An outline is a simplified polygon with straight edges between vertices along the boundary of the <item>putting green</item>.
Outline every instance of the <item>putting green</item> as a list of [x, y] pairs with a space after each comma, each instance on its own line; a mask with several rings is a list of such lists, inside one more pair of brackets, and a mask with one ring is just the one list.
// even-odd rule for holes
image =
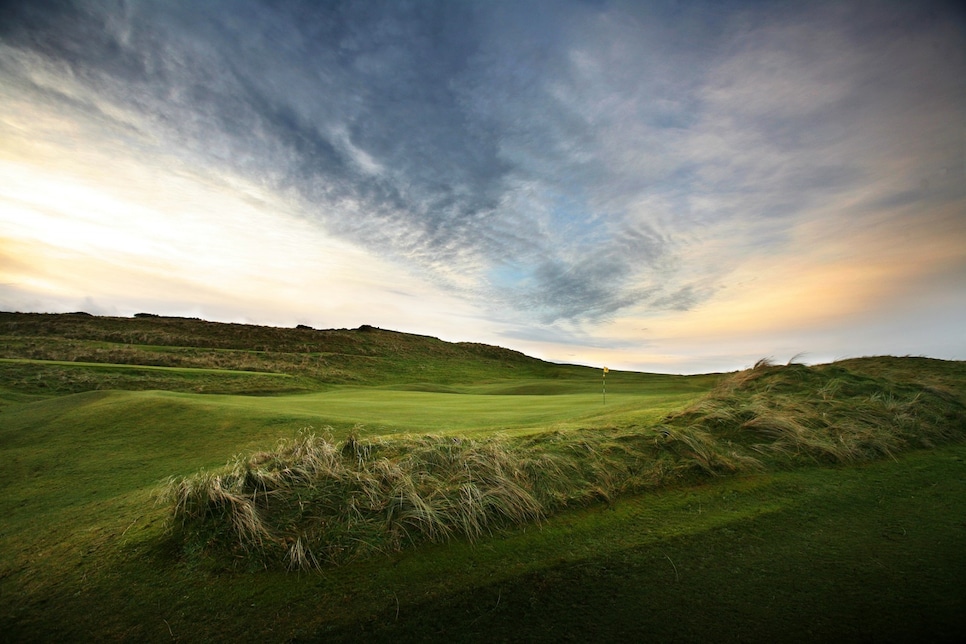
[[285, 417], [316, 427], [329, 425], [340, 431], [360, 424], [363, 433], [372, 434], [521, 431], [603, 426], [656, 420], [670, 411], [680, 408], [698, 395], [690, 391], [670, 394], [666, 391], [634, 394], [623, 393], [609, 394], [605, 403], [600, 393], [544, 395], [484, 395], [478, 394], [340, 388], [318, 393], [264, 397], [146, 392], [124, 394], [129, 396], [158, 397], [192, 405], [203, 405], [218, 417], [230, 416]]

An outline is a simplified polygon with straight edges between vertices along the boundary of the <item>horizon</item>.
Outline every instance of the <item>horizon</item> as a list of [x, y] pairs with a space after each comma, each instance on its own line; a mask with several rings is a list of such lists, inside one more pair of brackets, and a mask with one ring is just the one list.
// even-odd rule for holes
[[876, 354], [966, 360], [966, 11], [953, 2], [694, 3], [684, 8], [669, 2], [374, 3], [344, 2], [274, 4], [248, 0], [229, 3], [9, 3], [0, 8], [0, 310], [130, 317], [138, 313], [287, 328], [375, 328], [506, 347], [549, 362], [653, 373], [697, 374], [741, 370], [764, 358], [813, 364]]

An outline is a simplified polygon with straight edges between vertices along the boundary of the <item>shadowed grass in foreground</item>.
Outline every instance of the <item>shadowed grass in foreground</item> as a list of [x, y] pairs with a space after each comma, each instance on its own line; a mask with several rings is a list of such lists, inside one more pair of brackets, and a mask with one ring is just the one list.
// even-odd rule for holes
[[[629, 496], [604, 511], [589, 509], [567, 513], [546, 522], [539, 534], [513, 532], [490, 548], [453, 545], [452, 566], [467, 565], [477, 577], [492, 576], [485, 585], [425, 598], [422, 590], [412, 566], [392, 571], [406, 581], [387, 586], [381, 610], [365, 619], [306, 634], [298, 641], [530, 641], [781, 642], [886, 641], [890, 642], [961, 641], [966, 631], [966, 591], [960, 581], [966, 573], [966, 471], [964, 446], [958, 445], [852, 467], [815, 467], [721, 480], [714, 484]], [[441, 548], [411, 555], [407, 563], [442, 558]], [[527, 563], [544, 558], [549, 566], [531, 569]]]
[[966, 525], [966, 447], [960, 444], [849, 467], [813, 467], [717, 479], [714, 483], [626, 496], [607, 508], [591, 507], [550, 516], [537, 530], [525, 525], [473, 544], [460, 540], [326, 569], [324, 574], [293, 574], [283, 570], [217, 571], [172, 561], [155, 510], [143, 517], [144, 493], [83, 509], [54, 548], [47, 532], [37, 532], [28, 558], [1, 577], [0, 630], [9, 641], [261, 641], [265, 642], [588, 641], [803, 642], [826, 641], [961, 641], [966, 631]]
[[966, 408], [953, 392], [856, 373], [835, 365], [809, 368], [799, 365], [780, 367], [763, 364], [733, 376], [688, 410], [670, 415], [657, 426], [542, 433], [518, 439], [495, 437], [478, 440], [444, 437], [361, 439], [351, 436], [340, 444], [308, 432], [271, 450], [237, 458], [221, 470], [172, 479], [164, 492], [186, 552], [201, 552], [234, 561], [254, 558], [275, 565], [305, 568], [347, 561], [370, 553], [395, 551], [418, 542], [439, 542], [456, 536], [473, 540], [494, 529], [538, 520], [560, 509], [699, 478], [815, 462], [847, 463], [872, 460], [910, 449], [960, 440], [966, 428]]

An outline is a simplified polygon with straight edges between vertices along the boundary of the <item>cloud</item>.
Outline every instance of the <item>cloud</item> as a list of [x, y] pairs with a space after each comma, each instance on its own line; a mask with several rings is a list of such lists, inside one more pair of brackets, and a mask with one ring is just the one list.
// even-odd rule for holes
[[[715, 312], [759, 272], [784, 276], [784, 265], [842, 262], [836, 242], [864, 249], [863, 228], [929, 226], [954, 249], [963, 249], [964, 232], [941, 213], [963, 199], [963, 16], [942, 3], [692, 4], [605, 2], [448, 3], [242, 2], [38, 2], [7, 5], [0, 16], [0, 124], [3, 158], [109, 187], [127, 205], [163, 203], [183, 230], [213, 222], [227, 230], [249, 226], [295, 230], [319, 240], [320, 255], [337, 241], [392, 266], [461, 310], [483, 309], [497, 327], [540, 329], [548, 337], [590, 338], [629, 319], [675, 319], [705, 330], [715, 324]], [[105, 160], [155, 173], [170, 192], [139, 198], [137, 184], [122, 186]], [[193, 251], [193, 243], [147, 231], [127, 243]], [[184, 203], [183, 183], [206, 186], [223, 197]], [[764, 311], [783, 297], [755, 290], [756, 303], [739, 310]], [[776, 291], [817, 293], [790, 279], [770, 282]], [[854, 300], [879, 309], [887, 288]], [[237, 262], [231, 248], [211, 243], [212, 253]], [[873, 242], [887, 264], [896, 249]], [[841, 239], [814, 232], [842, 230]], [[287, 242], [261, 235], [284, 250]]]

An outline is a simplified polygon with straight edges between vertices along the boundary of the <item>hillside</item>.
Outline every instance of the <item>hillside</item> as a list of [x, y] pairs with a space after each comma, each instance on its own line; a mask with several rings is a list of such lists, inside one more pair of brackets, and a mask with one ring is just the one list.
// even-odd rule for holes
[[[586, 378], [593, 372], [591, 368], [548, 363], [505, 348], [470, 342], [450, 343], [433, 337], [385, 330], [365, 325], [355, 329], [318, 330], [307, 328], [282, 328], [210, 322], [202, 320], [141, 315], [133, 318], [103, 317], [79, 314], [0, 313], [0, 377], [18, 392], [31, 394], [70, 393], [104, 388], [142, 390], [159, 389], [205, 393], [286, 393], [316, 390], [334, 385], [419, 385], [431, 389], [462, 383], [525, 378], [549, 379]], [[124, 369], [105, 365], [168, 367], [172, 371]], [[290, 379], [269, 378], [266, 374], [286, 374]], [[24, 360], [44, 361], [25, 366]], [[219, 370], [218, 375], [199, 370]]]
[[0, 335], [10, 337], [57, 338], [76, 341], [105, 343], [124, 346], [153, 347], [180, 347], [278, 353], [380, 356], [390, 352], [406, 354], [429, 351], [444, 356], [478, 356], [511, 361], [532, 361], [519, 352], [473, 343], [448, 343], [429, 336], [388, 331], [367, 325], [354, 329], [317, 330], [303, 326], [288, 328], [244, 324], [211, 322], [196, 318], [166, 317], [140, 313], [133, 318], [96, 316], [84, 313], [58, 314], [0, 312]]

